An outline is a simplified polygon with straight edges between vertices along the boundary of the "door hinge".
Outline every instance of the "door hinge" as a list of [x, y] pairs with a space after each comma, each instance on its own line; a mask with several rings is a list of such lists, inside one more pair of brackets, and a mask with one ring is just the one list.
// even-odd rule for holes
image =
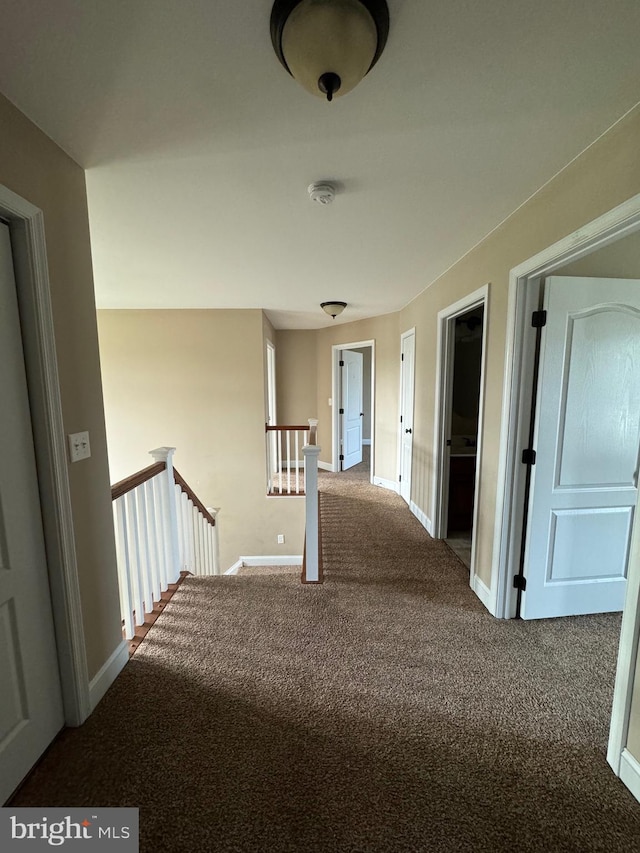
[[344, 414], [344, 408], [340, 408], [339, 410], [339, 414]]
[[400, 474], [398, 479], [400, 483], [402, 481], [402, 477]]
[[401, 361], [404, 361], [404, 353], [402, 353], [401, 356]]
[[344, 360], [340, 360], [339, 362], [339, 366], [342, 367], [343, 367], [345, 363]]
[[401, 414], [400, 419], [400, 423], [403, 423], [403, 417]]
[[520, 574], [516, 574], [513, 579], [513, 587], [522, 591], [526, 591], [526, 578]]
[[522, 451], [522, 463], [526, 465], [536, 465], [536, 451], [529, 448]]
[[547, 310], [539, 310], [532, 313], [532, 326], [535, 328], [541, 328], [545, 326], [547, 321]]
[[339, 460], [342, 461], [344, 461], [344, 455], [342, 454], [339, 455]]

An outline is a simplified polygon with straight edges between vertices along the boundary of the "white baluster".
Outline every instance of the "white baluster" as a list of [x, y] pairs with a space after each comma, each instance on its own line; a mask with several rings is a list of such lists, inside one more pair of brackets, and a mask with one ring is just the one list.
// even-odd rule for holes
[[151, 560], [149, 544], [149, 532], [147, 524], [147, 511], [144, 484], [134, 489], [132, 494], [136, 503], [136, 510], [138, 530], [138, 537], [140, 556], [140, 575], [142, 592], [144, 603], [144, 613], [151, 613], [153, 609], [153, 600], [151, 574]]
[[178, 538], [177, 513], [174, 496], [174, 486], [175, 480], [173, 472], [173, 455], [176, 449], [172, 447], [161, 447], [149, 452], [156, 461], [164, 461], [166, 465], [165, 491], [165, 500], [163, 500], [163, 511], [165, 515], [165, 522], [169, 535], [169, 545], [167, 565], [167, 583], [175, 583], [179, 577], [180, 573], [179, 565], [180, 561]]
[[121, 612], [124, 625], [125, 637], [128, 641], [134, 637], [132, 592], [131, 583], [131, 571], [127, 541], [127, 529], [125, 499], [123, 495], [114, 502], [114, 506], [117, 552], [117, 564], [121, 605]]
[[137, 625], [144, 625], [144, 598], [141, 574], [141, 557], [138, 530], [136, 500], [132, 491], [126, 494], [128, 543], [131, 571], [130, 575], [132, 584], [133, 603], [135, 614], [135, 621]]
[[144, 485], [146, 500], [147, 517], [146, 518], [148, 533], [150, 568], [151, 585], [153, 602], [159, 602], [161, 595], [161, 581], [160, 558], [159, 535], [156, 525], [155, 498], [153, 484], [153, 480], [149, 480]]

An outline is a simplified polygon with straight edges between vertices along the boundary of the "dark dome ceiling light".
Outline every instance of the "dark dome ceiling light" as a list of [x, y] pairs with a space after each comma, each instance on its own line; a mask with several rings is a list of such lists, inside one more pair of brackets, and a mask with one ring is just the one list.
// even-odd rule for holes
[[312, 94], [323, 97], [330, 101], [351, 91], [377, 62], [385, 46], [389, 30], [389, 14], [386, 0], [275, 0], [271, 15], [271, 36], [274, 49], [281, 63], [296, 81]]

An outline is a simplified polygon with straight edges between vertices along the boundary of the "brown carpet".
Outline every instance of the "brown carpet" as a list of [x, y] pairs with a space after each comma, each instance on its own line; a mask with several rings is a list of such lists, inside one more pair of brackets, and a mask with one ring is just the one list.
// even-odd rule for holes
[[344, 475], [321, 476], [325, 585], [303, 587], [294, 575], [187, 579], [92, 717], [81, 729], [64, 733], [17, 796], [16, 806], [140, 806], [142, 851], [252, 851], [263, 853], [394, 853], [404, 851], [640, 851], [640, 807], [606, 765], [605, 755], [619, 625], [617, 615], [529, 622], [493, 620], [469, 590], [467, 570], [443, 543], [431, 540], [396, 495]]

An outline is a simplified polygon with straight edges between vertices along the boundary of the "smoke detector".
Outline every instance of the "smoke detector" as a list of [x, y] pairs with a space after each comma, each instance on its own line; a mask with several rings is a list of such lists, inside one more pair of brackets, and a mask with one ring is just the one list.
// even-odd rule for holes
[[335, 199], [335, 188], [332, 184], [325, 182], [317, 182], [310, 185], [307, 190], [311, 200], [322, 205], [328, 205]]

